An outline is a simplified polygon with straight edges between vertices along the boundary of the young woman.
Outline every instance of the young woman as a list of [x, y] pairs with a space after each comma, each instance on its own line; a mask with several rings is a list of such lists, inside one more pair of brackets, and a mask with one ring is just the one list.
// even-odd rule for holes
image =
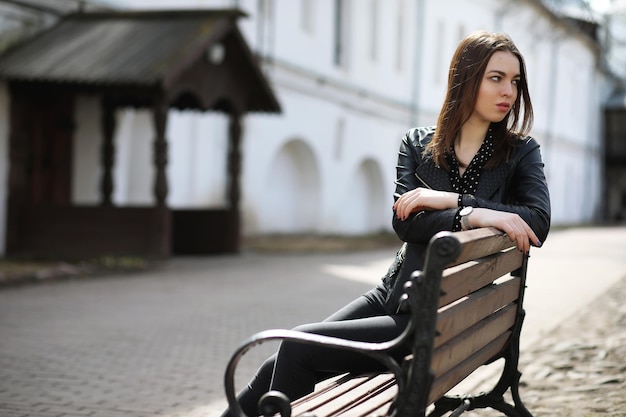
[[[426, 246], [432, 236], [442, 230], [454, 231], [493, 226], [505, 232], [521, 251], [527, 253], [531, 245], [540, 246], [548, 234], [550, 223], [550, 202], [538, 143], [527, 135], [532, 123], [533, 113], [528, 88], [524, 59], [510, 38], [503, 34], [480, 31], [472, 34], [461, 41], [451, 62], [447, 94], [435, 128], [413, 128], [402, 138], [398, 158], [393, 228], [404, 243], [380, 284], [322, 322], [298, 326], [296, 330], [359, 341], [378, 342], [390, 340], [402, 333], [410, 316], [399, 310], [398, 305], [404, 282], [415, 269], [422, 269]], [[256, 415], [258, 399], [269, 390], [281, 391], [293, 400], [312, 392], [316, 383], [325, 378], [347, 372], [362, 372], [380, 369], [381, 365], [373, 359], [351, 352], [283, 341], [277, 353], [262, 365], [253, 379], [237, 397], [246, 415]], [[399, 358], [408, 353], [408, 349], [396, 352]], [[226, 410], [222, 416], [230, 416], [230, 411]]]

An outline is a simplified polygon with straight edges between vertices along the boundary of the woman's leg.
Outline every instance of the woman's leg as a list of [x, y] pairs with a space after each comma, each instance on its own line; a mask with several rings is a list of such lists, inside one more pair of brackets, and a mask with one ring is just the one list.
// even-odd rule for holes
[[[290, 342], [283, 342], [279, 349], [274, 368], [271, 389], [281, 391], [293, 400], [312, 392], [322, 372], [327, 377], [347, 372], [357, 373], [384, 369], [383, 365], [371, 357], [351, 351], [320, 346]], [[390, 340], [400, 335], [408, 323], [410, 315], [385, 315], [338, 321], [327, 321], [300, 326], [295, 329], [304, 332], [336, 337], [357, 341], [374, 342], [382, 342]], [[402, 349], [396, 353], [398, 357], [408, 353], [408, 349]]]
[[[254, 416], [258, 415], [258, 402], [261, 396], [270, 390], [270, 386], [273, 372], [276, 355], [274, 355], [265, 361], [257, 371], [254, 377], [242, 391], [238, 394], [237, 399], [242, 409], [247, 416]], [[230, 409], [226, 409], [221, 417], [231, 417]]]
[[387, 289], [381, 284], [351, 302], [324, 320], [325, 322], [330, 321], [339, 321], [363, 318], [368, 317], [386, 315], [389, 313], [385, 306], [385, 302], [387, 295]]
[[[326, 329], [316, 327], [324, 323], [385, 316], [387, 312], [384, 307], [384, 301], [386, 297], [386, 290], [380, 285], [358, 298], [327, 318], [324, 322], [301, 326], [296, 329], [314, 333], [327, 334]], [[262, 364], [255, 376], [238, 396], [239, 402], [244, 412], [248, 415], [256, 414], [258, 401], [263, 394], [270, 390], [277, 355], [273, 355]], [[337, 329], [327, 329], [334, 335], [346, 338], [350, 338], [354, 340], [383, 341], [391, 339], [401, 332], [406, 325], [406, 321], [399, 324], [400, 332], [393, 331], [391, 337], [371, 340], [357, 337], [363, 333], [358, 331], [354, 334], [350, 327], [358, 327], [358, 323], [352, 323], [353, 326], [346, 326], [345, 336], [341, 330], [336, 334]], [[314, 383], [346, 371], [337, 367], [343, 362], [339, 359], [333, 366], [327, 365], [331, 370], [327, 372], [320, 368], [310, 367], [313, 380], [313, 388]], [[309, 356], [305, 362], [316, 362], [315, 356], [326, 354], [316, 349], [311, 349], [312, 357], [307, 352], [308, 348], [314, 348], [310, 345], [296, 344], [288, 344], [294, 347], [296, 357], [302, 355]], [[288, 374], [289, 365], [286, 363], [280, 366], [280, 376], [276, 380], [276, 389], [283, 391], [292, 398], [291, 394], [282, 386], [282, 374]], [[298, 388], [296, 392], [306, 391], [305, 394], [313, 389], [308, 381], [311, 376], [308, 371], [304, 371], [305, 367], [298, 373], [306, 373], [307, 382], [303, 384], [305, 389]], [[347, 353], [349, 357], [358, 357], [363, 356], [355, 353], [333, 350], [330, 354], [337, 354], [336, 358]], [[367, 358], [361, 357], [356, 362], [365, 361], [364, 365], [378, 366], [378, 363]], [[284, 342], [281, 347], [288, 357], [294, 357], [290, 347], [283, 348]], [[225, 417], [230, 416], [228, 409], [221, 416]], [[386, 323], [385, 327], [392, 323]], [[369, 324], [374, 325], [374, 321]]]

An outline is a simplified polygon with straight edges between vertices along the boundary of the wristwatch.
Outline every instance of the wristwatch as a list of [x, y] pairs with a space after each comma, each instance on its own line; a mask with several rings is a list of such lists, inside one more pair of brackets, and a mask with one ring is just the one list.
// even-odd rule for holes
[[460, 221], [463, 228], [463, 229], [467, 230], [471, 230], [472, 226], [470, 225], [468, 216], [473, 212], [473, 207], [471, 206], [466, 206], [459, 212], [460, 216]]

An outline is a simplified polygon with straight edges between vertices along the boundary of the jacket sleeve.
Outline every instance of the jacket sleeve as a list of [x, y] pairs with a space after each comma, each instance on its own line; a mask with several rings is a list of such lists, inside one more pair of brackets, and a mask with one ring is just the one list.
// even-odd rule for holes
[[[409, 243], [418, 243], [427, 244], [436, 233], [444, 230], [451, 231], [453, 226], [454, 218], [459, 209], [428, 211], [422, 211], [411, 214], [407, 220], [402, 221], [393, 213], [392, 225], [398, 237], [403, 241]], [[394, 201], [401, 195], [408, 191], [421, 187], [430, 188], [420, 180], [416, 174], [417, 166], [424, 161], [422, 153], [424, 149], [420, 144], [420, 140], [428, 134], [430, 130], [423, 128], [409, 130], [402, 139], [398, 155], [396, 185]]]
[[521, 157], [517, 160], [511, 180], [507, 182], [506, 203], [500, 203], [483, 198], [475, 197], [475, 207], [482, 207], [501, 211], [517, 213], [531, 228], [543, 243], [547, 237], [551, 221], [551, 212], [549, 191], [544, 172], [544, 165], [542, 161], [539, 144], [533, 138], [528, 138], [521, 152]]
[[[542, 161], [538, 143], [533, 138], [528, 138], [520, 150], [517, 158], [513, 159], [514, 166], [510, 177], [504, 184], [504, 198], [500, 201], [471, 196], [472, 206], [487, 208], [501, 211], [517, 213], [523, 220], [527, 222], [541, 241], [545, 242], [550, 226], [550, 202], [548, 188], [543, 169], [544, 165]], [[407, 220], [401, 221], [393, 214], [393, 228], [400, 239], [409, 243], [428, 243], [431, 237], [440, 231], [446, 230], [451, 231], [458, 208], [444, 210], [426, 211], [411, 214]], [[395, 199], [405, 192], [420, 187], [426, 187], [415, 174], [417, 166], [424, 161], [420, 152], [424, 149], [411, 139], [416, 135], [410, 132], [403, 138], [398, 157], [396, 189]]]

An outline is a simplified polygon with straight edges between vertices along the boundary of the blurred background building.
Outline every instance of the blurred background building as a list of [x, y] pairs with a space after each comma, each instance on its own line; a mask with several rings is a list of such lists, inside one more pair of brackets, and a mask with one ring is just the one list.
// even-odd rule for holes
[[[0, 209], [0, 253], [12, 254], [6, 236], [11, 158], [10, 123], [13, 78], [2, 72], [2, 62], [23, 45], [34, 42], [75, 14], [153, 9], [239, 9], [247, 15], [237, 25], [279, 104], [280, 112], [248, 113], [241, 119], [240, 206], [240, 233], [249, 236], [279, 233], [299, 233], [356, 235], [390, 231], [397, 150], [402, 136], [411, 126], [434, 124], [445, 94], [448, 64], [458, 41], [476, 29], [508, 32], [525, 56], [535, 112], [533, 135], [541, 144], [552, 200], [554, 225], [562, 225], [617, 221], [626, 219], [626, 104], [624, 99], [626, 14], [623, 1], [606, 1], [593, 6], [584, 1], [422, 0], [113, 0], [89, 1], [67, 0], [0, 0], [0, 67]], [[155, 193], [154, 122], [150, 109], [130, 106], [116, 109], [110, 161], [109, 202], [117, 207], [145, 207], [161, 198], [171, 211], [217, 209], [232, 206], [232, 161], [229, 157], [233, 119], [219, 107], [208, 113], [185, 106], [169, 109], [165, 135], [168, 140], [165, 195]], [[74, 206], [102, 204], [103, 135], [98, 123], [106, 112], [101, 101], [87, 93], [76, 93], [73, 115], [71, 150], [72, 181], [68, 199]], [[198, 225], [192, 232], [209, 242], [225, 239], [214, 227]], [[138, 39], [128, 38], [129, 46]]]

